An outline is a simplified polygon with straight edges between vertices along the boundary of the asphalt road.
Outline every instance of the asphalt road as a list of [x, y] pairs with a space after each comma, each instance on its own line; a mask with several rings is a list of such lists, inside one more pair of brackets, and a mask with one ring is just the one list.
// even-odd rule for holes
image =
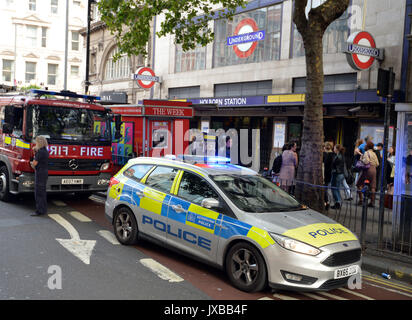
[[374, 275], [363, 273], [362, 288], [353, 290], [345, 288], [333, 290], [329, 292], [301, 293], [266, 290], [258, 293], [248, 294], [238, 290], [231, 286], [224, 272], [206, 265], [154, 244], [142, 242], [135, 246], [121, 246], [115, 239], [110, 225], [104, 217], [104, 197], [94, 196], [88, 199], [78, 199], [68, 195], [49, 196], [49, 215], [44, 217], [29, 217], [34, 207], [34, 199], [30, 196], [22, 197], [12, 203], [0, 202], [0, 300], [17, 299], [38, 299], [42, 300], [57, 299], [84, 300], [96, 299], [143, 300], [206, 300], [210, 299], [227, 300], [397, 300], [412, 300], [412, 288], [404, 284], [386, 280]]

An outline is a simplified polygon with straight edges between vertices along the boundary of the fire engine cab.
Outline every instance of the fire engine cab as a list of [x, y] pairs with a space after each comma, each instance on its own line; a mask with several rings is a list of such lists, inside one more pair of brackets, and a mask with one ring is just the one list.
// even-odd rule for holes
[[[34, 191], [34, 171], [29, 164], [34, 157], [33, 147], [36, 136], [41, 135], [46, 137], [49, 145], [49, 176], [47, 186], [47, 192], [73, 192], [83, 195], [89, 195], [93, 192], [106, 190], [112, 174], [111, 155], [112, 134], [120, 139], [120, 117], [114, 117], [109, 109], [95, 103], [99, 97], [78, 94], [68, 91], [57, 92], [40, 90], [31, 90], [28, 95], [16, 94], [11, 94], [0, 96], [0, 200], [9, 201], [13, 194], [29, 193]], [[58, 100], [56, 96], [63, 97]]]

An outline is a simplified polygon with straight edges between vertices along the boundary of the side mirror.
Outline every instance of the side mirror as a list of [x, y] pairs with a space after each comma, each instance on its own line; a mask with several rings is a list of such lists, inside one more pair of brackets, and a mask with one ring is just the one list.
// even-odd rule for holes
[[2, 129], [2, 133], [7, 134], [11, 134], [13, 132], [12, 125], [8, 123], [4, 123]]
[[215, 209], [220, 207], [220, 203], [217, 199], [211, 198], [206, 198], [202, 200], [201, 205], [203, 207], [209, 209]]

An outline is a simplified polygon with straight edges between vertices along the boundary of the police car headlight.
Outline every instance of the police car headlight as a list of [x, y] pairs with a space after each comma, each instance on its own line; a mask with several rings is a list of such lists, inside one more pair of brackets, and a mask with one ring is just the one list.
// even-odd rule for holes
[[289, 238], [287, 237], [272, 233], [269, 233], [272, 237], [280, 246], [284, 248], [295, 252], [309, 255], [314, 256], [318, 255], [321, 251], [318, 249], [314, 247], [294, 239]]

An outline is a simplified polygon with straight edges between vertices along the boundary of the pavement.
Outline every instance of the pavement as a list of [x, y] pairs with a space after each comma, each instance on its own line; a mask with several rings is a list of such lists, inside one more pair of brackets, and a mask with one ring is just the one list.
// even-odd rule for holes
[[405, 257], [398, 257], [394, 254], [388, 254], [371, 251], [366, 250], [363, 255], [362, 269], [367, 271], [370, 273], [382, 276], [383, 279], [382, 272], [390, 275], [391, 279], [404, 283], [408, 285], [412, 285], [412, 257], [409, 258]]

